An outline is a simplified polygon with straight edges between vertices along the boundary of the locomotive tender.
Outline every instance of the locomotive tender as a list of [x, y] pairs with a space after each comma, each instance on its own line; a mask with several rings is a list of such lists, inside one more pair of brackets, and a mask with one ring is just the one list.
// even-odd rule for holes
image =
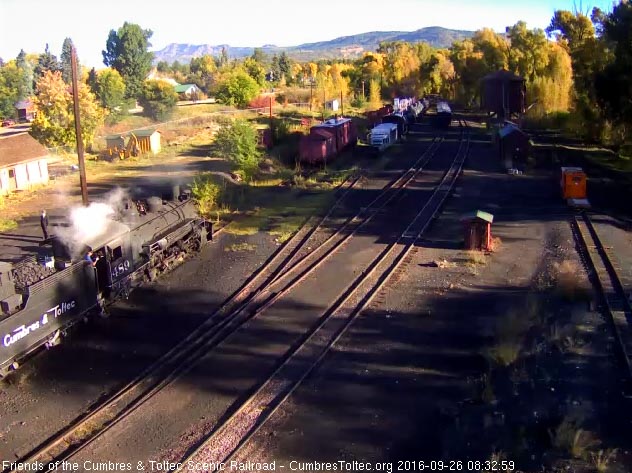
[[[151, 281], [160, 273], [182, 261], [187, 253], [196, 251], [212, 239], [212, 224], [200, 217], [194, 204], [187, 193], [179, 194], [179, 187], [174, 187], [174, 200], [152, 197], [134, 206], [130, 200], [117, 219], [109, 221], [102, 232], [87, 241], [77, 242], [70, 246], [56, 237], [52, 237], [52, 258], [48, 261], [51, 274], [36, 282], [20, 277], [20, 269], [28, 268], [28, 264], [0, 262], [0, 376], [18, 367], [18, 362], [28, 354], [43, 346], [50, 347], [58, 344], [62, 335], [76, 322], [83, 319], [90, 313], [101, 311], [109, 304], [121, 297], [127, 297], [130, 290], [146, 281]], [[88, 247], [101, 257], [93, 264], [83, 258]], [[32, 259], [30, 265], [38, 267]]]

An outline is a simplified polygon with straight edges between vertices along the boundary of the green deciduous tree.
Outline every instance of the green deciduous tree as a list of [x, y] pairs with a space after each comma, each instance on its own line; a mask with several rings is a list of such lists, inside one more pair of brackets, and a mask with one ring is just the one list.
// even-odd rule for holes
[[230, 125], [225, 126], [220, 129], [217, 134], [215, 140], [216, 149], [219, 156], [235, 163], [242, 178], [247, 181], [251, 180], [255, 175], [257, 171], [261, 155], [257, 147], [257, 134], [255, 129], [245, 120], [237, 120]]
[[186, 81], [196, 84], [204, 93], [208, 94], [212, 88], [215, 82], [215, 78], [217, 71], [217, 66], [213, 57], [207, 54], [197, 58], [192, 58], [189, 67], [189, 74]]
[[139, 101], [144, 110], [144, 114], [155, 120], [160, 121], [168, 119], [175, 108], [178, 98], [173, 86], [167, 82], [159, 80], [149, 80], [144, 83], [141, 95]]
[[251, 77], [262, 87], [265, 83], [265, 75], [266, 71], [263, 65], [250, 57], [245, 59], [243, 63], [243, 67], [250, 77]]
[[410, 44], [402, 41], [394, 42], [382, 42], [378, 49], [378, 53], [384, 54], [384, 79], [393, 96], [406, 95], [414, 95], [416, 86], [419, 79], [419, 70], [421, 65], [421, 61], [416, 49]]
[[376, 107], [380, 105], [382, 100], [381, 97], [381, 90], [380, 85], [378, 80], [372, 79], [369, 83], [369, 101], [372, 107]]
[[218, 86], [216, 97], [222, 102], [229, 105], [240, 106], [246, 106], [254, 98], [259, 94], [260, 90], [259, 84], [243, 70], [238, 69], [224, 76]]
[[22, 83], [23, 78], [22, 71], [17, 67], [16, 62], [12, 60], [0, 68], [0, 118], [16, 117], [15, 103], [19, 100], [19, 88]]
[[[605, 106], [604, 102], [596, 89], [596, 78], [601, 75], [607, 65], [611, 60], [611, 54], [608, 50], [607, 42], [596, 34], [603, 31], [604, 16], [599, 9], [593, 9], [592, 19], [579, 12], [573, 12], [561, 10], [554, 13], [551, 23], [547, 29], [547, 33], [555, 35], [559, 43], [570, 55], [572, 63], [573, 79], [573, 107], [578, 118], [584, 136], [589, 139], [599, 139], [606, 118], [602, 109], [599, 105]], [[610, 88], [606, 85], [605, 90]]]
[[106, 48], [102, 53], [105, 65], [113, 67], [119, 72], [126, 84], [126, 94], [128, 98], [138, 98], [143, 90], [143, 83], [151, 68], [153, 54], [147, 50], [152, 45], [148, 42], [154, 32], [150, 30], [144, 30], [137, 24], [125, 22], [123, 26], [116, 31], [111, 30], [107, 39]]
[[548, 64], [549, 58], [548, 42], [543, 30], [539, 29], [528, 30], [525, 22], [520, 21], [510, 28], [507, 35], [510, 41], [509, 68], [532, 82], [538, 77], [542, 76]]
[[627, 2], [620, 2], [608, 16], [604, 24], [604, 32], [605, 38], [610, 45], [613, 52], [612, 62], [604, 67], [603, 72], [596, 75], [596, 91], [598, 99], [605, 109], [607, 116], [612, 119], [624, 122], [632, 126], [632, 5]]
[[99, 71], [96, 75], [95, 86], [94, 91], [100, 103], [109, 113], [108, 121], [115, 121], [126, 112], [125, 89], [125, 84], [120, 74], [114, 69], [108, 68]]
[[[37, 84], [37, 94], [34, 100], [38, 113], [32, 124], [30, 133], [42, 143], [48, 146], [70, 146], [76, 143], [74, 123], [74, 114], [72, 94], [59, 71], [55, 72], [45, 71]], [[86, 84], [79, 82], [78, 87], [82, 133], [85, 146], [93, 141], [96, 130], [103, 122], [105, 112], [99, 105], [94, 95], [89, 90]]]

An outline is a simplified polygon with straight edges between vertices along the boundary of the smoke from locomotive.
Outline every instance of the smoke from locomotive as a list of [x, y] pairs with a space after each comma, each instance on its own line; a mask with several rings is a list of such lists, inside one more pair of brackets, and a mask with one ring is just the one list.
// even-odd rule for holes
[[87, 207], [81, 206], [75, 207], [70, 210], [68, 218], [69, 222], [69, 226], [60, 226], [55, 229], [55, 236], [67, 247], [71, 254], [76, 255], [83, 251], [86, 242], [94, 240], [96, 237], [106, 232], [111, 223], [122, 210], [128, 197], [128, 193], [123, 188], [117, 188], [104, 196], [102, 201], [90, 203]]

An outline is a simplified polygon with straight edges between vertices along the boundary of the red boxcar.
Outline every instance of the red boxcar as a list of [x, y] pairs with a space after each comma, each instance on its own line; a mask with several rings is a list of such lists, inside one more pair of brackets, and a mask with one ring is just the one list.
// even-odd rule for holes
[[331, 156], [335, 155], [335, 139], [334, 135], [330, 130], [324, 129], [311, 129], [309, 135], [302, 136], [299, 143], [299, 153], [300, 161], [309, 164], [318, 164], [329, 160]]
[[349, 146], [354, 146], [357, 142], [357, 130], [351, 119], [345, 118], [327, 120], [319, 125], [313, 126], [310, 130], [310, 134], [302, 137], [299, 146], [299, 157], [301, 162], [313, 164], [320, 164], [332, 160], [341, 152]]

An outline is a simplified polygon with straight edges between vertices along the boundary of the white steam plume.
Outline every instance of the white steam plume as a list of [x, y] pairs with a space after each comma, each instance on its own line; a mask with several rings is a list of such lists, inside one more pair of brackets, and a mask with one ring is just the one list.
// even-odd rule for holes
[[111, 223], [124, 207], [127, 197], [127, 192], [123, 189], [117, 188], [107, 194], [98, 202], [93, 202], [87, 207], [75, 207], [69, 210], [69, 226], [65, 227], [59, 227], [55, 233], [58, 238], [66, 245], [73, 255], [76, 255], [83, 250], [85, 245], [90, 241], [107, 231]]

